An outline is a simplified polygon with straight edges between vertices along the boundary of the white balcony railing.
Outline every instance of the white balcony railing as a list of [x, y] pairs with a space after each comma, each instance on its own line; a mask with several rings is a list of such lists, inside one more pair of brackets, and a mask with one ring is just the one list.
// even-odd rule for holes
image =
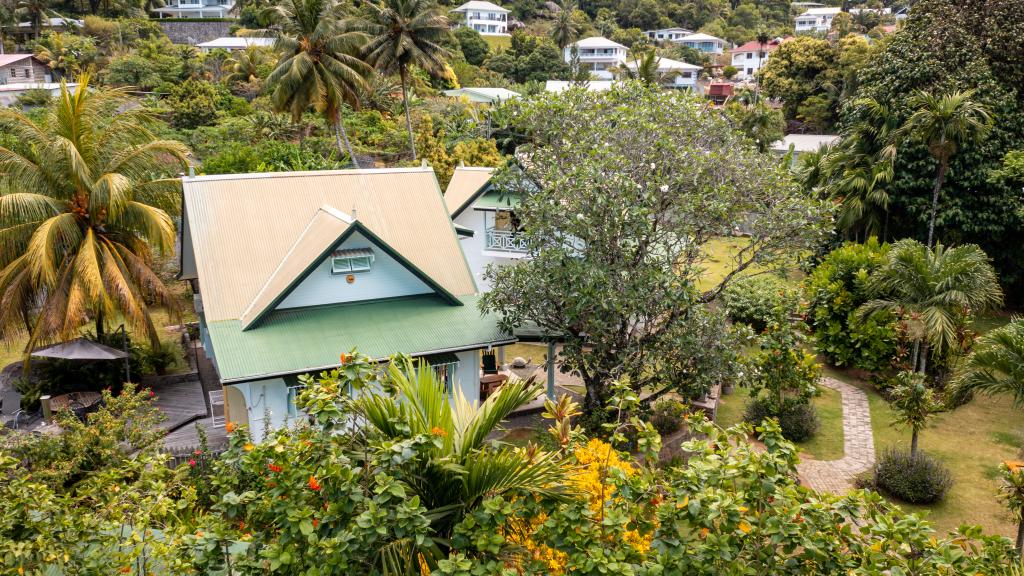
[[524, 235], [519, 233], [493, 229], [486, 229], [485, 247], [490, 250], [513, 252], [528, 252], [528, 247], [526, 239]]

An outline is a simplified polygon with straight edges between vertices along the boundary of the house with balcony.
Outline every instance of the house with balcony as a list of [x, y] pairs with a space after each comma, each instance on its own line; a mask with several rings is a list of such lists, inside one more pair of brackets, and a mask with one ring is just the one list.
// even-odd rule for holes
[[683, 38], [692, 34], [694, 31], [678, 27], [673, 27], [671, 28], [644, 31], [644, 33], [648, 38], [654, 42], [678, 42]]
[[614, 78], [614, 69], [625, 63], [627, 57], [628, 49], [623, 45], [603, 37], [591, 37], [580, 40], [564, 49], [564, 58], [567, 63], [572, 61], [574, 49], [581, 69], [590, 72], [591, 76], [603, 80], [609, 80]]
[[495, 4], [484, 0], [471, 0], [450, 11], [461, 16], [452, 19], [456, 26], [466, 26], [472, 28], [482, 35], [502, 36], [508, 34], [508, 20], [510, 11]]
[[725, 40], [703, 33], [695, 33], [681, 38], [678, 43], [705, 53], [716, 54], [723, 54], [726, 44]]
[[735, 48], [731, 52], [731, 65], [738, 70], [736, 78], [740, 80], [751, 79], [766, 63], [772, 51], [776, 50], [782, 43], [784, 39], [776, 38], [763, 45], [756, 41], [751, 41]]
[[811, 8], [802, 13], [795, 18], [795, 29], [796, 33], [824, 33], [830, 30], [834, 17], [843, 10], [839, 7], [821, 7], [819, 8]]
[[461, 166], [456, 169], [444, 195], [444, 199], [475, 281], [483, 292], [491, 288], [483, 276], [489, 265], [501, 266], [510, 264], [528, 255], [528, 246], [524, 237], [520, 232], [520, 222], [515, 211], [519, 199], [494, 189], [491, 180], [495, 168]]
[[[663, 57], [659, 57], [657, 61], [657, 72], [661, 79], [661, 85], [668, 88], [691, 90], [697, 92], [699, 87], [698, 79], [703, 67]], [[638, 62], [634, 60], [626, 63], [626, 67], [635, 71], [638, 67]]]
[[[443, 198], [432, 168], [402, 168], [192, 176], [183, 178], [183, 214], [180, 276], [193, 287], [203, 349], [213, 365], [222, 388], [225, 420], [248, 427], [257, 440], [268, 431], [305, 418], [294, 402], [302, 386], [297, 376], [339, 367], [341, 354], [353, 349], [381, 361], [396, 353], [406, 353], [430, 365], [453, 396], [460, 392], [469, 402], [480, 399], [485, 377], [480, 366], [487, 351], [516, 341], [499, 327], [496, 316], [481, 313], [476, 306], [481, 292], [470, 266], [471, 247], [459, 238], [474, 238], [505, 254], [519, 249], [513, 236], [485, 238], [485, 230], [515, 231], [507, 212], [496, 221], [497, 202], [485, 192], [467, 195], [468, 212], [482, 216], [486, 201], [494, 205], [480, 234], [452, 223], [448, 208], [456, 200]], [[477, 168], [469, 187], [490, 177]]]
[[234, 0], [168, 0], [163, 6], [153, 8], [150, 10], [160, 18], [228, 18], [235, 4]]

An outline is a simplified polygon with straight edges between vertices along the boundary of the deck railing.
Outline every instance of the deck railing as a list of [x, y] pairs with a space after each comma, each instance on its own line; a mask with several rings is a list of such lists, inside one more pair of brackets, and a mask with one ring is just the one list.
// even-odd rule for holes
[[485, 244], [487, 249], [492, 250], [512, 252], [527, 252], [528, 248], [527, 241], [524, 235], [516, 232], [493, 229], [487, 229]]

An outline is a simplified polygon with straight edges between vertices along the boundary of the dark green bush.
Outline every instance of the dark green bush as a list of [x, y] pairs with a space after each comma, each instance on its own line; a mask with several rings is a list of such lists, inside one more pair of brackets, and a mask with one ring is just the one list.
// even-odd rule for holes
[[780, 318], [784, 318], [796, 310], [798, 303], [798, 293], [777, 276], [761, 275], [738, 280], [729, 285], [723, 292], [723, 299], [727, 315], [734, 321], [748, 324], [758, 332], [763, 331], [769, 323]]
[[892, 449], [883, 453], [874, 467], [874, 483], [876, 488], [902, 501], [913, 504], [930, 504], [940, 501], [952, 486], [953, 482], [950, 472], [941, 462], [920, 451], [912, 456], [908, 450]]
[[750, 399], [745, 410], [744, 421], [758, 426], [766, 418], [774, 418], [778, 420], [784, 437], [790, 441], [799, 442], [808, 440], [814, 436], [820, 425], [816, 411], [812, 405], [795, 398], [789, 398], [784, 401], [781, 408], [775, 408], [774, 403], [763, 397]]
[[651, 408], [651, 412], [648, 420], [660, 434], [665, 435], [671, 434], [676, 432], [681, 428], [683, 415], [686, 411], [685, 405], [680, 401], [666, 398], [656, 401]]
[[848, 243], [830, 252], [813, 271], [803, 286], [809, 309], [808, 321], [813, 331], [816, 349], [837, 366], [849, 366], [872, 371], [889, 368], [897, 355], [899, 336], [897, 320], [893, 315], [879, 314], [863, 320], [858, 319], [855, 313], [858, 307], [870, 299], [867, 289], [867, 277], [884, 263], [889, 245], [879, 243], [873, 238], [864, 244]]

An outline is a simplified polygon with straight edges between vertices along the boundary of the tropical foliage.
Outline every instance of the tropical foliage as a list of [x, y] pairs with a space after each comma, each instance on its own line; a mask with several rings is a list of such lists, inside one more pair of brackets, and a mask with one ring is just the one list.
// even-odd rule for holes
[[123, 92], [90, 90], [90, 78], [84, 74], [76, 92], [62, 85], [60, 94], [39, 123], [14, 110], [0, 110], [0, 124], [17, 139], [11, 148], [0, 147], [0, 326], [27, 329], [30, 333], [28, 345], [75, 336], [88, 321], [95, 322], [97, 335], [102, 335], [108, 321], [121, 317], [140, 334], [145, 334], [154, 345], [160, 339], [149, 312], [151, 304], [175, 305], [169, 291], [150, 267], [155, 253], [168, 253], [174, 248], [173, 216], [180, 207], [180, 184], [175, 177], [184, 164], [188, 149], [179, 142], [158, 139], [147, 127], [148, 116], [140, 109], [122, 110]]
[[1024, 319], [1015, 318], [1007, 325], [990, 331], [979, 338], [958, 375], [956, 385], [961, 390], [977, 391], [989, 394], [1010, 394], [1018, 405], [1024, 406]]

